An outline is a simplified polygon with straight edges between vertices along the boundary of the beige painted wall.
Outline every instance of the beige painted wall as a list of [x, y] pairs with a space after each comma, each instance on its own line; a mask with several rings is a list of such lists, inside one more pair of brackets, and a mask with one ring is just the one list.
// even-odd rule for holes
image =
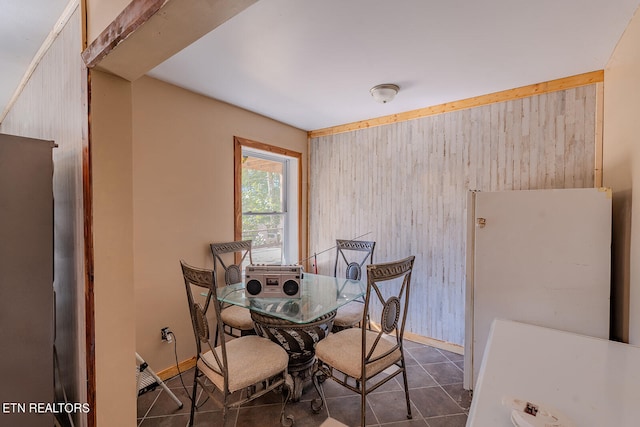
[[134, 426], [136, 417], [135, 346], [135, 318], [133, 260], [132, 120], [131, 101], [131, 83], [119, 78], [95, 70], [91, 74], [91, 139], [93, 186], [93, 226], [94, 262], [96, 411], [97, 426]]
[[100, 34], [122, 11], [132, 0], [85, 0], [86, 6], [87, 32], [87, 44], [91, 44]]
[[[213, 267], [209, 243], [234, 240], [233, 137], [237, 136], [297, 151], [303, 154], [303, 189], [306, 189], [307, 137], [305, 132], [261, 116], [148, 77], [133, 82], [133, 246], [136, 316], [136, 346], [138, 351], [156, 371], [175, 365], [174, 346], [161, 342], [159, 329], [169, 325], [178, 339], [178, 360], [182, 361], [195, 355], [195, 346], [179, 264], [180, 259], [197, 266]], [[303, 237], [306, 236], [306, 211], [302, 211]], [[302, 205], [306, 208], [305, 190]]]
[[[133, 83], [95, 70], [92, 74], [92, 91], [91, 112], [95, 270], [96, 364], [96, 406], [98, 425], [131, 425], [136, 421], [135, 376], [131, 374], [137, 350], [156, 371], [171, 367], [174, 363], [173, 347], [160, 341], [160, 328], [170, 326], [178, 339], [178, 357], [180, 361], [193, 357], [195, 348], [179, 266], [181, 257], [196, 265], [211, 267], [212, 263], [208, 242], [233, 239], [233, 139], [235, 135], [301, 152], [306, 166], [307, 138], [305, 132], [246, 111], [146, 77]], [[303, 171], [306, 189], [306, 167]], [[302, 233], [306, 236], [306, 220]], [[121, 390], [132, 390], [129, 395]]]
[[636, 262], [640, 255], [640, 196], [637, 191], [640, 187], [640, 86], [640, 15], [637, 11], [613, 53], [605, 70], [604, 127], [604, 155], [603, 159], [604, 185], [612, 188], [614, 192], [613, 205], [613, 255], [614, 282], [613, 287], [614, 310], [623, 314], [616, 325], [618, 330], [616, 338], [624, 340], [636, 345], [640, 344], [640, 263]]
[[[160, 327], [170, 326], [178, 339], [178, 357], [181, 361], [193, 357], [195, 349], [178, 262], [181, 257], [196, 265], [211, 266], [208, 242], [233, 239], [233, 135], [303, 152], [303, 189], [306, 189], [306, 133], [258, 115], [215, 101], [149, 78], [143, 78], [132, 83], [109, 74], [93, 71], [91, 85], [91, 148], [92, 152], [95, 270], [95, 312], [96, 410], [98, 425], [134, 426], [136, 410], [135, 376], [131, 371], [135, 365], [135, 352], [139, 351], [156, 372], [174, 365], [173, 347], [160, 341]], [[88, 43], [92, 42], [130, 1], [89, 0], [87, 4]], [[303, 213], [302, 248], [306, 248], [306, 209]], [[306, 197], [301, 204], [306, 208]]]

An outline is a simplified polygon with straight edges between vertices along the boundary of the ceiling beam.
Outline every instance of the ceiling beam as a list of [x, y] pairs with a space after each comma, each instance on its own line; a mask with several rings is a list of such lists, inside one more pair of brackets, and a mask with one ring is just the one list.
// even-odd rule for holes
[[82, 53], [82, 57], [88, 68], [96, 68], [116, 75], [130, 81], [136, 80], [153, 68], [250, 6], [259, 0], [133, 0], [99, 36]]

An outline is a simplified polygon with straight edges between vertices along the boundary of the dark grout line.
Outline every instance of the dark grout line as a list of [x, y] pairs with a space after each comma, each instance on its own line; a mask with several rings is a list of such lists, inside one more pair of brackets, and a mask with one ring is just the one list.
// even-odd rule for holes
[[153, 401], [149, 406], [145, 413], [141, 418], [137, 418], [137, 420], [139, 420], [138, 426], [145, 420], [153, 407], [158, 400], [160, 396], [164, 390], [160, 390], [160, 391], [157, 395]]

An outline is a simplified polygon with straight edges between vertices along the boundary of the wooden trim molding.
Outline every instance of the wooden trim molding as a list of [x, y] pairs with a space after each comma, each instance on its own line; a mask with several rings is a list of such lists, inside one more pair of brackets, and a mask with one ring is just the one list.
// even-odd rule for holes
[[93, 68], [106, 56], [122, 42], [152, 17], [166, 2], [166, 0], [132, 0], [107, 28], [82, 52], [82, 58], [88, 68]]
[[[84, 359], [86, 374], [86, 401], [91, 409], [87, 415], [86, 422], [87, 427], [95, 427], [97, 424], [96, 409], [95, 335], [94, 271], [93, 222], [91, 143], [90, 127], [91, 73], [84, 63], [82, 72], [84, 77], [81, 84], [84, 120], [82, 122], [82, 188], [83, 205], [84, 279], [84, 304], [85, 350]], [[81, 32], [82, 48], [86, 50], [87, 42], [87, 0], [80, 0], [81, 14]]]
[[242, 154], [242, 147], [241, 138], [234, 137], [234, 240], [238, 241], [242, 239], [242, 213], [241, 190], [241, 176]]
[[96, 383], [95, 360], [95, 315], [94, 292], [94, 257], [93, 234], [92, 174], [91, 145], [91, 133], [90, 129], [91, 113], [90, 109], [91, 101], [91, 72], [85, 68], [86, 80], [82, 82], [83, 100], [86, 104], [86, 118], [83, 122], [82, 176], [83, 180], [84, 241], [84, 250], [85, 290], [84, 294], [85, 304], [85, 328], [86, 352], [85, 357], [87, 381], [87, 403], [91, 409], [87, 415], [87, 427], [94, 427], [97, 423], [96, 410]]
[[564, 90], [596, 83], [604, 82], [604, 71], [600, 70], [573, 76], [554, 80], [480, 96], [409, 111], [367, 120], [321, 129], [308, 131], [309, 138], [313, 138], [347, 132], [406, 121], [439, 114], [482, 106], [495, 103], [524, 98], [536, 95]]
[[461, 355], [464, 355], [464, 347], [459, 345], [423, 336], [406, 331], [404, 332], [404, 338], [410, 341], [423, 344], [443, 350], [447, 351]]
[[264, 143], [254, 141], [235, 136], [234, 139], [237, 145], [256, 149], [290, 157], [296, 158], [301, 160], [301, 153], [276, 146]]
[[[419, 335], [408, 331], [404, 331], [404, 339], [414, 342], [430, 346], [436, 348], [454, 353], [461, 355], [464, 355], [464, 347], [459, 345], [436, 339]], [[382, 329], [379, 324], [372, 322], [371, 325], [373, 329], [378, 331]]]
[[311, 155], [311, 138], [307, 137], [307, 152], [306, 183], [305, 191], [306, 197], [306, 214], [305, 218], [306, 224], [305, 231], [306, 229], [306, 246], [304, 256], [305, 257], [301, 256], [301, 260], [303, 260], [303, 263], [301, 263], [306, 271], [311, 271], [309, 267], [309, 254], [311, 249], [310, 244], [310, 233], [309, 224], [311, 224], [311, 219], [310, 212], [311, 208], [310, 197], [311, 192], [310, 179], [311, 175], [310, 168], [310, 163], [309, 159]]
[[87, 47], [88, 28], [87, 9], [87, 0], [80, 0], [81, 14], [81, 30], [82, 50], [84, 51]]
[[155, 373], [164, 381], [174, 377], [194, 367], [196, 363], [196, 357], [194, 356], [190, 358], [177, 363], [179, 364], [170, 367]]
[[247, 147], [285, 156], [295, 158], [298, 160], [298, 237], [298, 259], [302, 259], [302, 158], [302, 154], [298, 152], [280, 147], [250, 140], [240, 137], [234, 136], [234, 240], [242, 240], [242, 214], [241, 189], [242, 147]]
[[598, 188], [603, 186], [603, 127], [604, 105], [604, 83], [600, 82], [596, 84], [596, 106], [595, 129], [595, 154], [594, 177], [594, 187]]

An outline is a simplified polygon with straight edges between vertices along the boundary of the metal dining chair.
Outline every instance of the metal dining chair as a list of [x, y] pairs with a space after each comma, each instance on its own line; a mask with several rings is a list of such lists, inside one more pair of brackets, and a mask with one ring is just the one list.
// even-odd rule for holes
[[[219, 398], [214, 392], [216, 388], [223, 396], [223, 426], [230, 408], [238, 407], [271, 391], [280, 388], [286, 389], [286, 395], [283, 400], [280, 416], [280, 421], [283, 426], [292, 426], [294, 417], [284, 415], [284, 411], [291, 394], [293, 381], [287, 370], [289, 358], [284, 348], [268, 339], [256, 335], [239, 337], [225, 342], [222, 324], [220, 305], [216, 303], [201, 305], [194, 297], [206, 289], [212, 299], [217, 300], [217, 289], [215, 285], [214, 271], [193, 267], [181, 260], [181, 265], [196, 344], [197, 352], [191, 403], [189, 426], [193, 425], [197, 399], [198, 385], [214, 400]], [[221, 344], [214, 347], [207, 317], [208, 307], [214, 307], [216, 323], [215, 334]], [[234, 392], [238, 398], [231, 399]]]
[[367, 287], [361, 324], [364, 325], [367, 313], [379, 313], [379, 324], [375, 330], [364, 327], [346, 329], [330, 335], [316, 345], [317, 362], [312, 377], [320, 398], [313, 400], [311, 404], [313, 412], [318, 413], [326, 404], [322, 383], [328, 378], [361, 395], [361, 426], [365, 426], [366, 402], [367, 395], [398, 375], [402, 374], [407, 408], [407, 418], [412, 419], [405, 359], [403, 348], [403, 338], [409, 303], [411, 276], [415, 257], [411, 256], [400, 261], [371, 265], [367, 265]]
[[[235, 241], [209, 244], [213, 257], [213, 266], [215, 286], [219, 286], [218, 280], [220, 276], [224, 275], [224, 284], [227, 285], [242, 282], [242, 264], [248, 258], [250, 264], [252, 264], [252, 240], [246, 240], [242, 241]], [[223, 305], [221, 314], [224, 330], [230, 336], [237, 337], [255, 334], [253, 321], [249, 310], [245, 308], [232, 305]], [[233, 256], [233, 261], [229, 262], [229, 256]]]
[[[334, 267], [334, 278], [339, 276], [354, 280], [360, 280], [362, 277], [362, 269], [365, 263], [369, 264], [373, 263], [373, 255], [375, 247], [375, 241], [346, 240], [336, 239], [336, 255]], [[333, 331], [335, 332], [358, 325], [361, 321], [363, 316], [364, 301], [360, 299], [352, 302], [338, 309], [334, 322]]]

